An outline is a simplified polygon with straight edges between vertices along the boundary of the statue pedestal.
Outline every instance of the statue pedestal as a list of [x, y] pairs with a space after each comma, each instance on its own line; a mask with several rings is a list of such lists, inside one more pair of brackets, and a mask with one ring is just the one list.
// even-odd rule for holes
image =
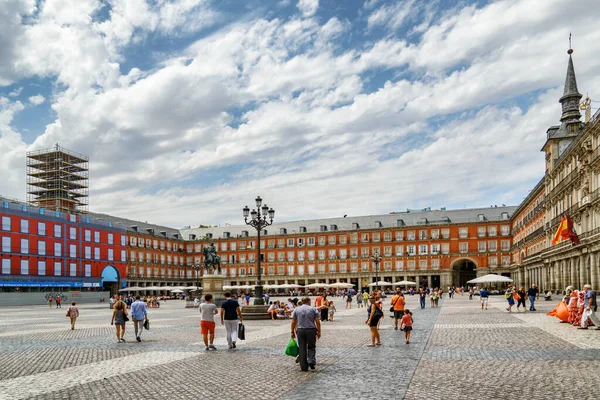
[[250, 305], [246, 306], [243, 306], [241, 310], [244, 320], [266, 320], [271, 319], [271, 315], [267, 313], [269, 306], [267, 305]]
[[[203, 276], [202, 281], [203, 294], [213, 294], [213, 301], [218, 307], [225, 300], [223, 288], [224, 277], [222, 275], [212, 274], [208, 274]], [[204, 300], [203, 295], [202, 298], [199, 298], [201, 304]]]

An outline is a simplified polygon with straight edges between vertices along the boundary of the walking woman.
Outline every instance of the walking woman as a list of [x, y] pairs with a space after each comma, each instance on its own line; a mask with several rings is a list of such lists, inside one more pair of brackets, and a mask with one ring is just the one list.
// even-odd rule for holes
[[77, 302], [72, 302], [67, 311], [66, 316], [70, 317], [71, 327], [72, 330], [76, 329], [75, 328], [76, 319], [77, 319], [79, 315], [79, 311], [77, 307], [75, 307], [76, 303]]
[[514, 296], [517, 301], [517, 311], [520, 311], [520, 307], [522, 304], [524, 313], [526, 310], [526, 303], [525, 305], [526, 293], [524, 287], [522, 287], [516, 292], [516, 296]]
[[378, 323], [381, 318], [383, 314], [382, 310], [378, 307], [375, 301], [375, 297], [371, 296], [370, 295], [369, 300], [370, 304], [368, 308], [368, 318], [365, 323], [369, 326], [371, 334], [371, 344], [367, 347], [373, 347], [381, 345], [381, 341], [378, 328]]
[[48, 299], [49, 308], [53, 308], [52, 307], [53, 298], [51, 294]]
[[116, 335], [119, 342], [125, 342], [123, 337], [125, 332], [125, 324], [128, 319], [128, 315], [126, 310], [126, 306], [124, 302], [119, 300], [114, 305], [114, 307], [111, 322], [111, 326], [115, 324], [116, 330]]
[[321, 315], [321, 321], [328, 321], [329, 313], [329, 302], [327, 299], [327, 295], [325, 292], [322, 296], [322, 304], [320, 308], [319, 307], [319, 311]]
[[513, 286], [511, 285], [509, 285], [505, 293], [505, 297], [507, 301], [508, 305], [507, 309], [506, 309], [508, 312], [512, 312], [512, 307], [513, 307], [515, 303], [514, 298]]

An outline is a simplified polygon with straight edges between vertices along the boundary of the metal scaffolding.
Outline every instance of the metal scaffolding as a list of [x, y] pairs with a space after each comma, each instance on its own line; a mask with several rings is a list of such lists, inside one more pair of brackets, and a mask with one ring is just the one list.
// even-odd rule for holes
[[57, 144], [54, 148], [28, 152], [27, 157], [27, 201], [30, 205], [34, 206], [67, 213], [88, 211], [89, 185], [89, 157], [62, 148]]

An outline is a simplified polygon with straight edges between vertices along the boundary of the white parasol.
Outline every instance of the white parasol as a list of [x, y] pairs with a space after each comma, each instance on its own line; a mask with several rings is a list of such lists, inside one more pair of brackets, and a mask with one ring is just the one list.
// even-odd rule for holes
[[304, 286], [307, 288], [324, 288], [328, 286], [326, 283], [314, 283]]
[[336, 282], [328, 285], [329, 288], [353, 288], [354, 286], [353, 284], [344, 282]]
[[132, 287], [128, 287], [120, 289], [119, 292], [133, 291], [137, 291], [144, 290], [146, 289], [140, 287], [134, 286]]
[[393, 284], [389, 282], [385, 281], [381, 281], [377, 282], [374, 282], [369, 284], [368, 286], [372, 287], [383, 286], [392, 286]]
[[417, 285], [417, 283], [412, 281], [403, 280], [403, 281], [394, 282], [393, 285], [393, 286], [402, 285]]
[[495, 274], [488, 274], [468, 281], [466, 282], [470, 284], [473, 283], [492, 283], [496, 282], [507, 283], [513, 282], [513, 280], [507, 277]]

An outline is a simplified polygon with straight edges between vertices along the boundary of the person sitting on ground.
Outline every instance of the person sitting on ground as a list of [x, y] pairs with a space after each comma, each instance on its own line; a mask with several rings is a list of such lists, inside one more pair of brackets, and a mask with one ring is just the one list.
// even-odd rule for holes
[[277, 318], [280, 319], [285, 319], [287, 318], [286, 309], [287, 308], [283, 307], [277, 309]]
[[545, 301], [551, 301], [552, 299], [552, 291], [549, 290], [545, 295], [544, 297]]
[[294, 306], [291, 302], [291, 301], [286, 304], [285, 309], [284, 307], [286, 317], [291, 317], [291, 313], [292, 314], [295, 307]]

